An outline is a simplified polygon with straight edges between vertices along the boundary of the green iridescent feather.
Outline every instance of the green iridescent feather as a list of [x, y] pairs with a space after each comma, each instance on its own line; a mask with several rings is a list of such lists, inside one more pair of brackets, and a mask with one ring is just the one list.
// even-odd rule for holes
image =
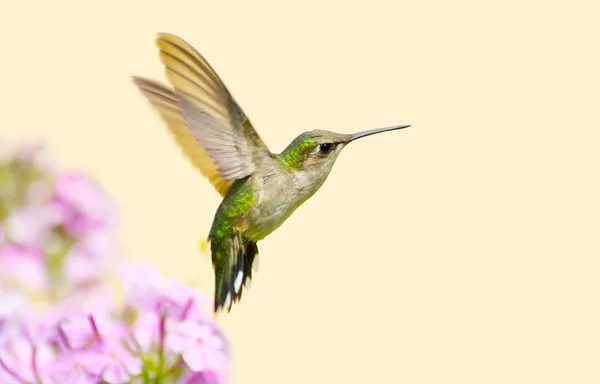
[[315, 140], [307, 138], [298, 138], [292, 142], [282, 153], [277, 156], [281, 164], [287, 169], [291, 171], [296, 170], [301, 168], [304, 161], [307, 153], [314, 150], [318, 144]]
[[212, 228], [210, 234], [212, 241], [217, 240], [227, 236], [232, 236], [234, 233], [234, 221], [242, 218], [253, 206], [256, 199], [256, 188], [247, 176], [246, 178], [235, 181], [216, 213]]

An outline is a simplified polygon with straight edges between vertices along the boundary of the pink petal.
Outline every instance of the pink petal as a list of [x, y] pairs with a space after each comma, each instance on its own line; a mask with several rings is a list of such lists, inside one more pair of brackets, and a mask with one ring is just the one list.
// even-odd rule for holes
[[196, 340], [185, 335], [178, 334], [174, 333], [167, 333], [165, 340], [165, 344], [167, 348], [178, 354], [183, 352], [188, 349], [193, 347], [197, 344]]
[[50, 375], [53, 380], [49, 383], [82, 384], [95, 384], [99, 382], [99, 378], [89, 373], [85, 370], [83, 365], [87, 357], [85, 352], [66, 352], [59, 356], [52, 367]]
[[85, 365], [87, 371], [93, 374], [97, 375], [101, 375], [105, 370], [111, 361], [110, 357], [102, 354], [99, 352], [91, 353], [86, 356]]
[[76, 313], [81, 312], [94, 314], [94, 316], [100, 316], [100, 314], [111, 312], [115, 308], [114, 293], [112, 287], [102, 284], [95, 284], [88, 288], [81, 287], [67, 298], [63, 301], [62, 310], [65, 315], [72, 310]]
[[[116, 225], [117, 219], [117, 214], [116, 209], [112, 202], [96, 182], [84, 174], [72, 173], [66, 173], [59, 176], [56, 181], [56, 200], [67, 207], [71, 214], [69, 218], [75, 220], [72, 222], [67, 222], [66, 226], [77, 232], [83, 230], [100, 225], [111, 227]], [[75, 236], [83, 234], [78, 232]], [[78, 222], [83, 219], [85, 222]]]
[[29, 288], [39, 290], [44, 290], [48, 287], [49, 283], [43, 258], [43, 255], [39, 249], [13, 245], [5, 245], [0, 250], [0, 278], [9, 284], [14, 284], [20, 286], [24, 285]]
[[197, 372], [187, 371], [179, 380], [179, 384], [217, 384], [227, 382], [219, 380], [219, 376], [213, 372]]
[[38, 369], [42, 369], [48, 366], [55, 361], [55, 354], [53, 349], [50, 345], [46, 344], [42, 344], [37, 346], [36, 357]]
[[4, 347], [2, 351], [0, 351], [0, 358], [5, 365], [19, 375], [24, 381], [34, 381], [34, 375], [32, 367], [33, 348], [28, 340], [22, 336], [18, 336], [11, 341], [9, 345]]
[[[94, 313], [94, 320], [99, 332], [105, 339], [108, 338], [115, 340], [120, 340], [127, 337], [128, 331], [123, 323], [117, 321], [106, 313]], [[121, 343], [114, 343], [120, 347]], [[111, 340], [107, 340], [110, 344]], [[111, 344], [111, 349], [113, 348]]]
[[7, 372], [1, 367], [0, 368], [0, 383], [7, 384], [21, 384], [23, 383], [12, 376], [12, 375]]
[[108, 365], [102, 376], [103, 379], [109, 383], [114, 384], [120, 384], [125, 383], [129, 380], [129, 376], [122, 365], [118, 361], [114, 361]]
[[97, 269], [92, 260], [89, 259], [84, 250], [76, 246], [74, 246], [67, 255], [64, 266], [65, 274], [69, 281], [73, 281], [77, 284], [81, 284], [94, 279], [97, 275]]
[[83, 315], [74, 316], [67, 319], [59, 326], [67, 339], [70, 348], [81, 348], [87, 344], [94, 336], [88, 317]]
[[15, 290], [9, 290], [0, 288], [0, 319], [5, 321], [12, 318], [16, 316], [23, 315], [27, 314], [30, 309], [28, 301], [23, 292]]
[[196, 346], [185, 351], [182, 355], [183, 359], [191, 370], [195, 372], [206, 370], [207, 367], [206, 362], [206, 352], [202, 346]]
[[192, 338], [202, 339], [206, 338], [210, 334], [210, 330], [207, 326], [198, 324], [198, 323], [190, 321], [182, 321], [177, 323], [173, 322], [171, 326], [175, 332], [186, 335]]
[[169, 319], [166, 329], [166, 338], [165, 342], [168, 348], [177, 353], [181, 353], [187, 349], [191, 348], [197, 345], [200, 340], [204, 340], [209, 333], [210, 332], [208, 327], [203, 325], [202, 326], [192, 321], [180, 321]]
[[[99, 382], [98, 378], [93, 377], [84, 371], [81, 371], [77, 369], [74, 369], [69, 372], [64, 373], [63, 375], [59, 375], [58, 380], [54, 381], [57, 383], [72, 384], [96, 384]], [[53, 376], [56, 378], [58, 376]]]
[[127, 354], [121, 356], [121, 358], [120, 362], [126, 370], [130, 375], [137, 375], [141, 373], [142, 371], [142, 363], [140, 359], [131, 355], [131, 354], [127, 353]]
[[115, 342], [110, 342], [107, 346], [108, 351], [106, 352], [111, 354], [113, 363], [118, 363], [127, 372], [134, 375], [141, 373], [141, 368], [142, 364], [141, 359], [132, 355], [128, 349], [124, 347], [121, 343]]
[[17, 367], [21, 364], [27, 364], [31, 358], [33, 350], [31, 344], [22, 336], [17, 336], [11, 341], [9, 346], [0, 352], [0, 357], [5, 364], [9, 365], [9, 367], [13, 369]]
[[147, 351], [151, 348], [152, 344], [158, 342], [159, 332], [159, 326], [160, 318], [155, 312], [144, 312], [138, 316], [133, 326], [133, 331], [134, 337], [137, 342], [144, 351]]
[[60, 221], [60, 215], [53, 206], [49, 204], [38, 206], [21, 207], [13, 211], [10, 216], [6, 219], [5, 226], [6, 236], [14, 242], [21, 245], [42, 246], [48, 234], [48, 231]]

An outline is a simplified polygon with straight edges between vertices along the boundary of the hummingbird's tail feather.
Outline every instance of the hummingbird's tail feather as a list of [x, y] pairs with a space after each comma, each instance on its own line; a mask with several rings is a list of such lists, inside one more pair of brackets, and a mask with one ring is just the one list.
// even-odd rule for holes
[[243, 239], [241, 235], [234, 236], [234, 237], [211, 241], [211, 248], [213, 256], [213, 262], [215, 269], [215, 286], [214, 311], [225, 310], [230, 311], [233, 303], [239, 302], [242, 296], [242, 287], [249, 289], [252, 276], [252, 270], [257, 270], [258, 264], [258, 248], [256, 243]]

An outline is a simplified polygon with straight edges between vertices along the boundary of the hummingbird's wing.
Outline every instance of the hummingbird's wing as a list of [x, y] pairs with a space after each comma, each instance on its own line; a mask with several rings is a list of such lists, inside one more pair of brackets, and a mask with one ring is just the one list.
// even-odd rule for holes
[[222, 197], [224, 197], [234, 181], [227, 181], [222, 178], [216, 165], [205, 150], [197, 143], [189, 128], [181, 112], [177, 103], [176, 96], [170, 89], [154, 81], [137, 77], [133, 77], [134, 82], [158, 113], [169, 129], [185, 155], [198, 170], [207, 178]]
[[160, 33], [156, 41], [160, 51], [160, 58], [165, 66], [166, 74], [174, 89], [178, 104], [192, 134], [198, 144], [204, 148], [216, 165], [222, 178], [229, 181], [245, 177], [253, 173], [260, 162], [272, 156], [250, 122], [218, 76], [202, 56], [190, 45], [183, 40], [173, 35]]

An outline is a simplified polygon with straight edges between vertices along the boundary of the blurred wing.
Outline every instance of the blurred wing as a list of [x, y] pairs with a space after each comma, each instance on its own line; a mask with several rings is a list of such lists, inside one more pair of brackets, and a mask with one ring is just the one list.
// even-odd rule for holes
[[194, 138], [205, 149], [216, 165], [222, 178], [228, 181], [245, 177], [254, 172], [258, 163], [270, 156], [270, 152], [260, 138], [243, 112], [216, 73], [199, 53], [190, 45], [178, 37], [168, 34], [159, 34], [157, 44], [160, 49], [160, 57], [165, 66], [166, 74], [174, 89], [180, 109]]
[[211, 183], [221, 196], [225, 196], [234, 181], [227, 181], [222, 178], [216, 165], [204, 149], [197, 143], [188, 126], [178, 106], [175, 94], [168, 88], [156, 82], [150, 80], [137, 77], [133, 77], [133, 81], [150, 103], [154, 107], [173, 135], [185, 155], [191, 162]]

